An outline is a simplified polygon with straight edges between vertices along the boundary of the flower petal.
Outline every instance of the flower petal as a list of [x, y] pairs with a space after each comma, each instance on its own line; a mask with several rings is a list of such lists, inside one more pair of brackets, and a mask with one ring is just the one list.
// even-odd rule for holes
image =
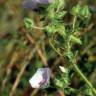
[[29, 81], [29, 82], [33, 88], [45, 88], [48, 84], [50, 79], [51, 73], [50, 69], [48, 68], [39, 68], [37, 71]]
[[51, 3], [52, 3], [53, 0], [24, 0], [22, 4], [23, 7], [28, 9], [32, 9], [32, 10], [40, 8], [39, 7], [39, 5], [47, 5]]
[[22, 4], [23, 7], [27, 9], [32, 9], [33, 10], [38, 8], [38, 4], [37, 4], [36, 0], [24, 0]]

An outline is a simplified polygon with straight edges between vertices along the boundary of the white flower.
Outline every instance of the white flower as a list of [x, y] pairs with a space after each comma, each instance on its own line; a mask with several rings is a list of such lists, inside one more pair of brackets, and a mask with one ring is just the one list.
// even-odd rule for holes
[[37, 71], [29, 81], [29, 82], [33, 88], [45, 88], [49, 83], [51, 72], [49, 68], [39, 68]]
[[66, 69], [64, 67], [60, 66], [59, 65], [60, 70], [64, 73], [66, 73]]

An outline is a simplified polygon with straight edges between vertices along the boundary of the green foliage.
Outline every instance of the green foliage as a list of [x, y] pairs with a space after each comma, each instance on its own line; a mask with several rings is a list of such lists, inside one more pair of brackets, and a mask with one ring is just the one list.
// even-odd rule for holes
[[63, 19], [61, 18], [65, 16], [67, 12], [65, 11], [64, 11], [60, 13], [55, 15], [54, 19]]
[[81, 14], [83, 16], [86, 18], [90, 18], [91, 15], [89, 10], [88, 6], [84, 6], [82, 9]]
[[71, 95], [69, 94], [73, 93], [77, 91], [75, 89], [70, 87], [70, 81], [71, 79], [69, 73], [69, 69], [65, 68], [65, 72], [63, 73], [59, 72], [57, 75], [57, 77], [54, 81], [55, 85], [58, 89], [61, 89], [65, 91], [63, 92], [67, 95]]
[[29, 18], [25, 18], [24, 21], [25, 27], [28, 29], [32, 29], [34, 25], [34, 21], [33, 20]]
[[89, 10], [89, 8], [86, 4], [85, 6], [80, 6], [79, 4], [77, 5], [76, 6], [72, 8], [71, 13], [75, 16], [79, 16], [80, 18], [80, 16], [84, 18], [90, 18], [91, 14]]
[[82, 40], [81, 42], [80, 38], [77, 37], [73, 35], [71, 36], [70, 37], [71, 41], [73, 42], [81, 45], [82, 44]]
[[71, 11], [74, 16], [79, 16], [80, 14], [81, 9], [80, 5], [77, 5], [73, 7]]
[[58, 72], [60, 73], [56, 75], [58, 76], [57, 77], [54, 81], [57, 87], [60, 88], [64, 89], [68, 87], [70, 84], [69, 80], [70, 82], [69, 77], [70, 79], [68, 70], [67, 68], [65, 73]]
[[[86, 1], [70, 0], [54, 0], [54, 2], [44, 7], [39, 10], [28, 11], [18, 6], [17, 8], [17, 5], [22, 2], [19, 1], [21, 0], [17, 0], [17, 2], [12, 2], [12, 0], [7, 0], [6, 2], [2, 2], [5, 1], [0, 2], [0, 37], [0, 84], [2, 88], [0, 88], [0, 95], [3, 96], [9, 96], [9, 93], [11, 93], [14, 86], [15, 80], [17, 79], [18, 83], [14, 93], [13, 96], [22, 96], [28, 94], [33, 96], [34, 90], [29, 87], [29, 80], [36, 71], [39, 68], [44, 67], [46, 62], [48, 62], [48, 66], [50, 66], [50, 70], [52, 67], [52, 72], [53, 78], [51, 78], [52, 82], [50, 80], [50, 86], [47, 87], [50, 87], [42, 90], [42, 89], [37, 93], [34, 95], [39, 96], [37, 95], [43, 96], [43, 92], [45, 92], [44, 96], [46, 95], [51, 96], [55, 96], [58, 90], [63, 90], [65, 96], [95, 96], [96, 94], [96, 89], [94, 88], [96, 85], [95, 75], [96, 71], [95, 65], [96, 59], [95, 53], [96, 49], [95, 44], [95, 34], [96, 27], [95, 29], [96, 17], [94, 14], [96, 9], [93, 5], [92, 3], [93, 1], [95, 6], [95, 2], [94, 0], [90, 1], [90, 0], [85, 4]], [[65, 73], [57, 71], [61, 70], [56, 67], [60, 65], [64, 65], [67, 69]], [[81, 72], [84, 72], [88, 78], [86, 78], [84, 74]], [[25, 69], [22, 70], [26, 64], [27, 65]], [[21, 77], [18, 78], [18, 74], [20, 77], [21, 72], [22, 73]], [[92, 84], [89, 82], [88, 77], [92, 83]], [[30, 56], [30, 53], [32, 53], [32, 56]], [[88, 2], [90, 4], [86, 5]], [[94, 17], [91, 17], [91, 13], [92, 15]], [[34, 41], [33, 43], [30, 41]], [[48, 89], [52, 89], [51, 91]], [[92, 22], [92, 24], [89, 23]], [[24, 20], [23, 22], [21, 21]], [[40, 26], [42, 27], [37, 27]], [[34, 37], [37, 36], [39, 37]], [[49, 39], [49, 44], [48, 42]], [[81, 69], [78, 68], [80, 67]], [[5, 86], [4, 84], [5, 81]], [[31, 90], [32, 92], [29, 91]]]
[[86, 88], [88, 89], [85, 89], [85, 94], [83, 95], [88, 96], [94, 96], [94, 95], [91, 89], [90, 88]]
[[[75, 24], [79, 22], [77, 18], [79, 17], [79, 19], [86, 18], [86, 21], [91, 16], [89, 11], [88, 6], [84, 6], [82, 7], [79, 5], [77, 5], [70, 10], [70, 13], [74, 16], [73, 19], [72, 24], [67, 24], [67, 26], [64, 25], [66, 25], [63, 20], [63, 18], [67, 13], [68, 12], [60, 9], [63, 9], [62, 5], [64, 5], [64, 3], [59, 0], [57, 0], [57, 1], [50, 5], [47, 9], [48, 13], [46, 15], [47, 18], [42, 22], [46, 22], [47, 19], [50, 19], [50, 21], [48, 25], [43, 28], [46, 29], [47, 33], [51, 35], [48, 36], [50, 36], [49, 38], [51, 39], [50, 42], [51, 45], [54, 50], [60, 55], [68, 58], [69, 64], [72, 64], [74, 69], [82, 78], [91, 89], [95, 94], [96, 92], [91, 84], [87, 79], [82, 72], [78, 67], [77, 65], [76, 67], [76, 59], [77, 53], [72, 50], [72, 46], [75, 44], [80, 44], [81, 46], [82, 42], [78, 36], [77, 36], [73, 34], [78, 34], [78, 31], [81, 31], [76, 29], [80, 29], [83, 27], [79, 26], [75, 26], [77, 25]], [[64, 90], [69, 89], [70, 91], [74, 90], [69, 88], [69, 77], [65, 75], [65, 76], [62, 75], [59, 79], [55, 79], [56, 84], [57, 88], [58, 88], [58, 87], [62, 89], [63, 88]], [[65, 43], [66, 44], [62, 44], [65, 45], [65, 50], [63, 50], [65, 54], [62, 54], [61, 49], [61, 48], [64, 49], [63, 46], [58, 46], [57, 42], [61, 43], [60, 40], [60, 39], [59, 35], [61, 35], [62, 36]], [[28, 28], [36, 28], [38, 27], [34, 26], [33, 21], [28, 19], [25, 21], [28, 23], [25, 23], [27, 29]], [[69, 93], [71, 92], [66, 92], [66, 94]], [[42, 28], [37, 28], [40, 29], [44, 29]], [[54, 36], [54, 35], [56, 35], [55, 39]], [[57, 48], [56, 46], [57, 43]], [[59, 39], [57, 39], [58, 37]], [[54, 45], [55, 43], [55, 47]], [[68, 27], [70, 28], [67, 28]]]
[[[96, 95], [96, 89], [95, 91], [93, 86], [84, 75], [77, 65], [76, 58], [77, 60], [77, 50], [75, 53], [75, 50], [72, 50], [73, 45], [76, 44], [81, 45], [82, 43], [82, 42], [78, 36], [75, 34], [78, 34], [78, 31], [80, 31], [84, 28], [81, 26], [80, 27], [79, 21], [85, 18], [86, 20], [90, 18], [91, 14], [87, 5], [86, 5], [82, 7], [78, 4], [68, 11], [73, 15], [73, 20], [69, 22], [72, 22], [72, 24], [66, 23], [64, 23], [63, 19], [67, 14], [68, 12], [64, 10], [61, 9], [65, 9], [64, 8], [63, 4], [64, 5], [63, 1], [59, 0], [55, 1], [47, 8], [48, 13], [46, 14], [46, 18], [43, 22], [43, 23], [45, 22], [46, 23], [48, 19], [50, 20], [49, 24], [43, 28], [46, 30], [50, 37], [49, 36], [50, 41], [51, 42], [49, 42], [52, 47], [58, 54], [67, 58], [68, 58], [68, 63], [72, 65], [72, 69], [77, 72], [80, 76], [86, 83]], [[66, 74], [61, 75], [61, 77], [55, 79], [55, 83], [58, 89], [59, 88], [64, 89], [64, 91], [67, 89], [71, 91], [73, 91], [72, 87], [70, 90], [69, 83], [70, 85], [69, 80], [69, 78], [68, 73]], [[33, 27], [33, 23], [32, 20], [27, 19], [27, 23], [25, 23], [27, 28]], [[59, 36], [60, 34], [63, 38], [64, 44], [61, 43], [61, 37]], [[66, 94], [69, 93], [71, 92], [66, 92]], [[38, 27], [34, 26], [34, 28], [36, 28]], [[39, 29], [44, 29], [42, 28], [38, 28]], [[78, 22], [78, 18], [80, 19]], [[75, 25], [78, 24], [79, 26]], [[63, 44], [64, 46], [65, 44], [65, 47], [63, 46]], [[58, 45], [62, 45], [61, 46]], [[63, 49], [63, 53], [62, 51]]]
[[53, 22], [48, 25], [46, 29], [47, 29], [49, 34], [55, 33], [59, 33], [60, 35], [65, 36], [66, 35], [65, 32], [65, 27], [64, 27], [60, 24], [64, 24], [63, 23], [56, 20], [53, 21]]

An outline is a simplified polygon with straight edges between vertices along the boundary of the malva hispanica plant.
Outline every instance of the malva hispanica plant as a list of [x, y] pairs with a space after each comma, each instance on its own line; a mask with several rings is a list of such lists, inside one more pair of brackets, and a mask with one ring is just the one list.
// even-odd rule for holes
[[[74, 48], [73, 48], [75, 44], [82, 46], [82, 42], [81, 39], [78, 34], [79, 34], [82, 29], [87, 26], [88, 23], [90, 19], [91, 15], [91, 14], [87, 5], [82, 5], [78, 3], [78, 4], [69, 10], [65, 9], [65, 0], [54, 0], [52, 3], [47, 6], [48, 7], [43, 6], [44, 10], [39, 8], [38, 9], [39, 14], [43, 20], [44, 21], [40, 21], [43, 23], [42, 27], [39, 27], [35, 26], [34, 20], [33, 20], [29, 18], [25, 18], [24, 21], [24, 23], [27, 31], [28, 30], [39, 29], [43, 31], [43, 32], [47, 32], [47, 35], [49, 39], [49, 43], [52, 48], [61, 56], [65, 58], [68, 62], [66, 70], [67, 69], [66, 73], [58, 74], [54, 81], [55, 85], [55, 87], [63, 89], [65, 94], [70, 94], [68, 93], [76, 91], [75, 89], [70, 87], [70, 82], [71, 78], [69, 74], [70, 70], [74, 70], [80, 77], [84, 82], [85, 80], [85, 84], [86, 88], [85, 91], [86, 91], [84, 96], [95, 96], [96, 94], [96, 90], [94, 86], [92, 85], [79, 68], [77, 62], [78, 58], [77, 57], [79, 52], [78, 50], [74, 50]], [[72, 19], [67, 22], [64, 21], [64, 18], [69, 14], [70, 14], [72, 18]], [[82, 21], [82, 25], [81, 23]]]

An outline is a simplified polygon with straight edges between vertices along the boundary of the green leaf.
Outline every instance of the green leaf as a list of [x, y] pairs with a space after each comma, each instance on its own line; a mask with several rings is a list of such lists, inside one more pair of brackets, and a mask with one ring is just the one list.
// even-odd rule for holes
[[85, 92], [84, 96], [85, 95], [90, 96], [94, 96], [92, 91], [91, 88], [88, 88], [84, 90]]
[[34, 21], [33, 20], [29, 18], [25, 18], [24, 21], [25, 27], [28, 29], [32, 29], [34, 25]]
[[74, 56], [72, 52], [73, 51], [68, 50], [68, 52], [66, 52], [66, 56], [67, 56], [70, 62], [72, 62]]
[[81, 45], [82, 43], [82, 41], [80, 40], [81, 39], [73, 35], [71, 35], [70, 38], [73, 43], [76, 43]]
[[[56, 8], [63, 9], [65, 6], [65, 0], [57, 0], [58, 2], [57, 3], [58, 7]], [[58, 9], [58, 11], [59, 11], [59, 10]]]
[[56, 14], [55, 17], [56, 19], [60, 19], [66, 15], [67, 11], [62, 11], [64, 12], [59, 12], [59, 14]]
[[57, 20], [53, 20], [51, 24], [50, 22], [50, 26], [49, 24], [46, 29], [47, 29], [47, 32], [52, 34], [53, 33], [58, 33], [62, 36], [66, 36], [65, 27], [63, 23]]
[[76, 5], [78, 6], [73, 7], [71, 11], [71, 13], [75, 16], [83, 16], [83, 18], [88, 18], [92, 15], [91, 14], [87, 5], [82, 7], [80, 5]]
[[58, 33], [62, 36], [66, 36], [66, 32], [64, 24], [63, 26], [61, 25], [58, 30]]
[[63, 82], [61, 80], [57, 79], [55, 79], [55, 85], [60, 88], [64, 88]]
[[81, 9], [80, 5], [77, 5], [73, 7], [71, 11], [71, 13], [75, 16], [79, 15], [81, 10]]
[[88, 6], [84, 6], [81, 11], [81, 15], [85, 17], [86, 18], [90, 17], [91, 15], [91, 14], [89, 10]]

